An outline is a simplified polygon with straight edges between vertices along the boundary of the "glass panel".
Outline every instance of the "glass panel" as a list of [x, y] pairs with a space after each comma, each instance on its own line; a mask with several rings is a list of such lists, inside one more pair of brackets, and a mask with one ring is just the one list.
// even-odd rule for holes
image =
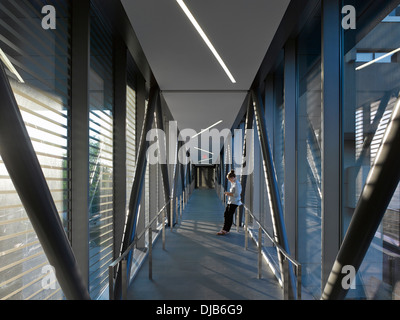
[[[388, 55], [383, 59], [377, 60], [387, 53], [400, 48], [400, 21], [392, 18], [397, 17], [400, 7], [397, 7], [389, 16], [365, 33], [362, 29], [344, 33], [343, 97], [343, 179], [342, 238], [344, 236], [361, 193], [366, 179], [382, 141], [383, 136], [388, 125], [394, 105], [400, 91], [400, 80], [398, 76], [400, 70], [398, 53]], [[400, 299], [400, 225], [399, 221], [400, 203], [400, 191], [399, 186], [396, 191], [357, 275], [356, 282], [356, 289], [350, 290], [346, 298], [365, 299]], [[371, 58], [363, 60], [359, 58], [369, 52]], [[358, 34], [366, 34], [360, 40]], [[356, 10], [361, 9], [356, 4]], [[359, 39], [358, 43], [353, 39]]]
[[110, 29], [92, 3], [91, 12], [91, 49], [89, 89], [89, 102], [90, 106], [89, 121], [89, 198], [89, 287], [92, 298], [98, 297], [108, 284], [108, 265], [112, 262], [113, 256], [113, 90], [113, 44]]
[[126, 142], [127, 146], [126, 155], [127, 184], [127, 206], [129, 205], [129, 201], [132, 187], [135, 170], [136, 156], [136, 92], [133, 85], [133, 81], [134, 75], [128, 70], [127, 100], [126, 113]]
[[284, 209], [284, 178], [285, 166], [284, 159], [285, 119], [284, 90], [284, 64], [282, 60], [274, 74], [274, 131], [273, 152], [274, 162], [277, 178], [278, 187], [282, 206], [283, 211]]
[[[272, 222], [270, 196], [267, 184], [268, 178], [265, 173], [263, 162], [263, 157], [261, 147], [261, 143], [258, 134], [256, 121], [254, 120], [253, 129], [254, 127], [254, 143], [250, 149], [251, 155], [251, 160], [254, 164], [254, 171], [248, 178], [246, 196], [249, 194], [249, 198], [253, 197], [254, 200], [260, 199], [260, 208], [258, 211], [256, 206], [252, 206], [253, 213], [268, 233], [272, 236], [274, 235], [274, 227]], [[269, 266], [275, 271], [275, 275], [280, 278], [280, 269], [278, 257], [278, 252], [275, 245], [270, 240], [263, 232], [262, 237], [262, 241], [264, 257], [266, 257]], [[266, 98], [264, 114], [268, 126], [268, 119], [274, 119], [275, 109], [275, 104], [269, 109], [268, 102]], [[258, 224], [250, 220], [250, 224], [252, 224], [252, 234], [255, 240], [258, 241]], [[269, 141], [275, 144], [278, 139], [274, 139], [275, 135], [271, 136], [268, 136]], [[277, 161], [274, 154], [275, 167]], [[259, 189], [252, 186], [260, 185]], [[275, 126], [273, 125], [273, 129], [275, 133]]]
[[[128, 212], [129, 205], [135, 171], [136, 161], [136, 101], [135, 78], [135, 74], [133, 68], [133, 60], [130, 54], [128, 52], [127, 88], [126, 107], [126, 213]], [[125, 229], [128, 216], [127, 214], [126, 214], [125, 225]], [[122, 248], [122, 242], [121, 244], [121, 250]]]
[[318, 14], [306, 24], [304, 29], [300, 34], [297, 41], [298, 95], [297, 143], [298, 155], [297, 163], [298, 195], [298, 258], [302, 266], [302, 284], [314, 297], [319, 298], [321, 293], [321, 22]]
[[[70, 208], [68, 195], [69, 191], [68, 165], [69, 161], [68, 143], [69, 129], [68, 117], [70, 108], [69, 104], [70, 76], [70, 37], [69, 32], [70, 16], [68, 2], [61, 0], [51, 4], [55, 7], [57, 13], [56, 30], [44, 30], [41, 25], [43, 17], [41, 10], [45, 3], [44, 1], [5, 1], [0, 2], [0, 47], [25, 83], [19, 82], [17, 76], [6, 69], [17, 102], [55, 203], [67, 233]], [[56, 278], [47, 274], [50, 266], [3, 162], [0, 157], [0, 300], [33, 300], [62, 299], [63, 295]]]

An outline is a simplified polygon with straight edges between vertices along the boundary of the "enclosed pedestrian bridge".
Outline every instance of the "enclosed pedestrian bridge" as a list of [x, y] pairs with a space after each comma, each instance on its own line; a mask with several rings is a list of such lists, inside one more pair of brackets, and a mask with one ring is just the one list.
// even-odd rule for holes
[[[399, 55], [400, 51], [400, 0], [291, 0], [270, 1], [240, 0], [78, 0], [1, 0], [0, 7], [0, 300], [274, 300], [398, 300], [400, 285], [400, 192], [399, 185], [400, 105]], [[225, 236], [216, 235], [223, 225], [227, 200], [224, 194], [232, 189], [226, 175], [233, 169], [242, 188], [241, 205], [235, 210], [232, 230]]]

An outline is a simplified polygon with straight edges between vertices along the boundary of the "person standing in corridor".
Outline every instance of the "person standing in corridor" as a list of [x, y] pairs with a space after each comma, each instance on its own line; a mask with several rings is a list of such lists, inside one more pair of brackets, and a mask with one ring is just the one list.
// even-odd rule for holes
[[228, 173], [227, 178], [231, 183], [230, 192], [224, 192], [225, 196], [229, 196], [228, 197], [227, 205], [224, 214], [224, 223], [223, 228], [216, 235], [224, 235], [228, 234], [231, 228], [233, 221], [233, 217], [236, 210], [238, 206], [242, 205], [241, 198], [242, 187], [239, 181], [237, 181], [236, 175], [234, 170], [232, 170]]

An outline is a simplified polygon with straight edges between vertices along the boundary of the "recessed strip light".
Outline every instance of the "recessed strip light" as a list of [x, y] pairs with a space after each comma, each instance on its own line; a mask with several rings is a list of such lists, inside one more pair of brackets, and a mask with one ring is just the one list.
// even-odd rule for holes
[[223, 120], [221, 120], [216, 123], [205, 129], [201, 131], [195, 135], [190, 138], [192, 138], [196, 137], [201, 134], [207, 131], [211, 128], [223, 122]]
[[232, 83], [236, 83], [235, 79], [231, 73], [218, 53], [211, 42], [198, 23], [186, 5], [183, 0], [176, 0], [184, 12], [191, 22], [202, 38], [209, 48], [228, 76]]
[[400, 51], [400, 48], [398, 48], [384, 55], [380, 56], [380, 57], [370, 61], [356, 68], [356, 71], [358, 71], [366, 67], [379, 61], [383, 59]]
[[7, 67], [18, 79], [21, 83], [24, 83], [24, 81], [20, 75], [17, 71], [14, 66], [9, 59], [2, 49], [0, 47], [0, 58]]
[[198, 161], [200, 162], [204, 162], [212, 160], [214, 158], [207, 158], [209, 159], [205, 159]]
[[194, 149], [204, 152], [209, 154], [214, 155], [214, 153], [204, 150], [200, 148], [194, 147]]

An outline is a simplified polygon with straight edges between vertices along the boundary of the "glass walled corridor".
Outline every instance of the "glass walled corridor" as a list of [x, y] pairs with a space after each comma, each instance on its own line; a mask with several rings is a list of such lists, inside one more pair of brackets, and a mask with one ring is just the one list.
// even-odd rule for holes
[[[251, 88], [258, 94], [262, 103], [291, 256], [302, 264], [302, 290], [309, 299], [320, 299], [337, 253], [342, 243], [370, 171], [376, 158], [395, 106], [400, 96], [400, 0], [381, 1], [363, 0], [313, 0], [298, 14], [285, 18]], [[56, 206], [62, 225], [74, 251], [92, 299], [103, 299], [109, 287], [109, 265], [120, 256], [127, 222], [132, 185], [138, 160], [143, 127], [150, 100], [151, 69], [137, 52], [132, 35], [114, 12], [109, 10], [112, 5], [96, 0], [82, 0], [87, 10], [68, 0], [5, 0], [0, 2], [0, 49], [17, 71], [5, 70]], [[0, 156], [0, 300], [61, 300], [65, 297], [5, 166]], [[347, 299], [400, 300], [400, 187], [397, 188], [356, 277], [355, 288], [348, 291]], [[226, 172], [243, 164], [228, 161], [222, 152], [216, 164], [192, 166], [167, 165], [168, 181], [172, 196], [181, 197], [188, 186], [215, 189], [219, 193], [229, 189]], [[270, 234], [274, 234], [269, 193], [256, 122], [253, 118], [251, 129], [255, 139], [246, 151], [254, 168], [246, 177], [243, 201]], [[136, 231], [143, 231], [166, 203], [164, 166], [146, 163]], [[42, 28], [42, 6], [52, 4], [57, 12], [57, 29], [48, 31]], [[357, 29], [342, 29], [340, 9], [346, 5], [356, 8]], [[133, 259], [132, 276], [149, 245], [147, 234], [138, 243]], [[266, 257], [271, 262], [277, 262], [277, 250], [264, 238]], [[163, 100], [161, 122], [165, 125], [174, 119]], [[242, 112], [231, 130], [245, 130], [246, 112]], [[87, 66], [84, 77], [77, 76], [77, 61]], [[74, 21], [88, 26], [87, 32], [80, 33]], [[244, 136], [233, 136], [231, 146], [244, 145], [238, 142]], [[163, 223], [159, 218], [154, 224], [154, 235]], [[335, 17], [334, 27], [328, 28], [324, 22]], [[325, 9], [333, 3], [338, 13]], [[76, 172], [83, 172], [79, 185]], [[179, 200], [172, 198], [174, 209]], [[337, 59], [330, 59], [333, 51]]]

